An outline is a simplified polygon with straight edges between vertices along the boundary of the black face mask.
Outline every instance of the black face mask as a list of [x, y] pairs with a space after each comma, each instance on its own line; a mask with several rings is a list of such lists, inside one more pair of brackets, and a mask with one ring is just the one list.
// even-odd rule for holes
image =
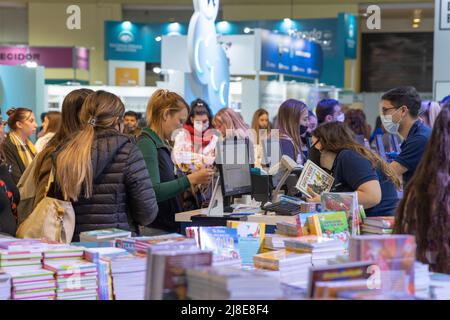
[[303, 137], [307, 131], [308, 129], [308, 127], [306, 126], [300, 125], [300, 136], [301, 136]]
[[314, 163], [320, 167], [320, 162], [321, 152], [316, 148], [314, 143], [310, 148], [308, 154], [308, 159], [312, 161]]

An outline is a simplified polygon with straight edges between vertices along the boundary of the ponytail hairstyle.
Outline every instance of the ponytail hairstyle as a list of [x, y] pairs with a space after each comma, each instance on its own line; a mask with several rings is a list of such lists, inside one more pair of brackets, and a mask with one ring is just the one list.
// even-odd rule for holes
[[32, 114], [32, 110], [28, 108], [22, 108], [24, 107], [20, 108], [11, 108], [6, 112], [8, 116], [8, 118], [7, 123], [9, 128], [14, 131], [19, 129], [17, 125], [17, 122], [22, 122], [27, 120]]
[[153, 127], [160, 138], [164, 141], [166, 140], [163, 133], [163, 122], [164, 116], [167, 112], [171, 115], [181, 111], [181, 110], [185, 109], [189, 112], [189, 107], [185, 101], [181, 96], [174, 92], [164, 89], [159, 89], [151, 96], [148, 102], [146, 114], [147, 122], [148, 127], [152, 128]]
[[323, 150], [332, 152], [336, 154], [345, 149], [354, 151], [370, 161], [372, 167], [376, 169], [379, 166], [388, 179], [392, 181], [399, 190], [400, 186], [400, 181], [397, 175], [383, 159], [377, 154], [358, 143], [355, 139], [354, 134], [348, 126], [343, 123], [337, 122], [332, 122], [328, 123], [324, 123], [318, 126], [311, 134], [318, 139], [321, 145]]
[[81, 129], [76, 134], [71, 136], [57, 155], [56, 164], [56, 177], [61, 189], [63, 196], [66, 201], [77, 201], [83, 190], [83, 197], [88, 198], [92, 195], [93, 178], [91, 152], [95, 131], [99, 129], [113, 128], [118, 122], [125, 112], [125, 108], [119, 97], [111, 93], [99, 90], [91, 94], [85, 99], [80, 112]]

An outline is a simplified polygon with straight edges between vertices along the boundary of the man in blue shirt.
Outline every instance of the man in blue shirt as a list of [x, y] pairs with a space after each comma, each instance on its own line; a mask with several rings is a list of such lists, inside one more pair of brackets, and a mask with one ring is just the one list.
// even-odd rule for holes
[[404, 140], [400, 147], [401, 151], [399, 155], [390, 165], [400, 178], [403, 176], [403, 186], [405, 187], [413, 175], [417, 167], [421, 160], [432, 131], [418, 119], [418, 115], [421, 105], [421, 100], [419, 95], [414, 87], [399, 87], [389, 91], [383, 95], [380, 105], [380, 116], [384, 127], [390, 134], [399, 134]]

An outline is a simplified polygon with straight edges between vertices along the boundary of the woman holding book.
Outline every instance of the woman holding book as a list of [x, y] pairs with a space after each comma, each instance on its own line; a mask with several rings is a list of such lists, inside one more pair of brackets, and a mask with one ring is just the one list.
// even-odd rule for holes
[[[316, 164], [329, 171], [334, 178], [334, 182], [332, 187], [331, 192], [357, 192], [359, 204], [365, 208], [367, 216], [390, 216], [394, 215], [398, 200], [398, 195], [396, 189], [400, 187], [400, 182], [396, 175], [384, 160], [383, 160], [375, 153], [361, 145], [356, 141], [352, 132], [346, 125], [340, 122], [329, 122], [321, 125], [312, 132], [312, 145], [311, 152], [318, 153], [318, 156], [311, 157], [311, 159], [318, 159]], [[320, 202], [320, 195], [311, 192], [312, 196], [307, 200], [311, 202]]]
[[173, 232], [180, 232], [179, 227], [175, 221], [175, 214], [183, 211], [181, 197], [181, 195], [193, 185], [207, 185], [215, 173], [212, 169], [206, 168], [198, 170], [186, 176], [181, 172], [177, 168], [173, 161], [171, 153], [172, 149], [170, 145], [169, 141], [174, 139], [179, 131], [187, 120], [189, 108], [184, 99], [177, 93], [162, 89], [159, 89], [151, 96], [147, 106], [147, 121], [148, 127], [144, 128], [138, 140], [138, 145], [144, 156], [150, 178], [153, 183], [159, 208], [159, 213], [154, 222], [145, 230], [145, 234], [155, 235]]
[[450, 274], [450, 103], [443, 106], [442, 110], [436, 119], [431, 136], [423, 157], [414, 175], [408, 184], [397, 211], [394, 230], [398, 234], [413, 234], [416, 239], [416, 256], [419, 261], [429, 264], [433, 272], [445, 273]]

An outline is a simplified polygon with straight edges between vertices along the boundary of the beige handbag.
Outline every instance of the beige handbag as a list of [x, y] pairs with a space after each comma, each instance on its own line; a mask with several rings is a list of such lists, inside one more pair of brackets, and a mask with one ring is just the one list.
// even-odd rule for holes
[[49, 197], [47, 195], [54, 178], [53, 167], [49, 176], [49, 180], [45, 192], [45, 196], [37, 205], [32, 212], [19, 226], [15, 235], [19, 238], [43, 239], [65, 243], [70, 243], [74, 234], [75, 224], [75, 215], [73, 207], [70, 201], [64, 201]]

